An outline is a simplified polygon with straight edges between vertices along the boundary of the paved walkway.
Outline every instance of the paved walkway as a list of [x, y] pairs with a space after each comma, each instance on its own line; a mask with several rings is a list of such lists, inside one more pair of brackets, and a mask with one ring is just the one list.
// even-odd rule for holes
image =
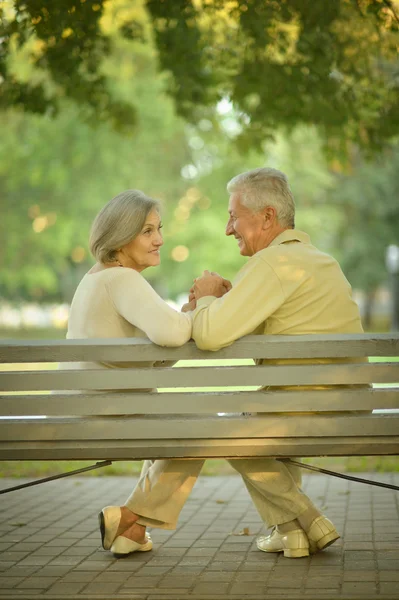
[[[256, 600], [333, 598], [343, 600], [358, 598], [368, 599], [381, 598], [399, 599], [399, 549], [398, 492], [318, 475], [304, 475], [304, 490], [334, 521], [344, 537], [326, 550], [309, 558], [285, 559], [281, 554], [266, 554], [257, 551], [254, 540], [263, 527], [239, 476], [201, 477], [182, 514], [178, 530], [174, 532], [153, 530], [154, 550], [148, 553], [137, 553], [119, 561], [101, 548], [96, 515], [104, 505], [118, 504], [126, 498], [135, 479], [116, 477], [69, 478], [1, 496], [0, 521], [1, 549], [0, 598], [102, 599], [167, 600], [228, 600], [245, 598]], [[399, 474], [378, 474], [377, 480], [399, 484]], [[1, 488], [17, 485], [15, 480], [0, 480]]]

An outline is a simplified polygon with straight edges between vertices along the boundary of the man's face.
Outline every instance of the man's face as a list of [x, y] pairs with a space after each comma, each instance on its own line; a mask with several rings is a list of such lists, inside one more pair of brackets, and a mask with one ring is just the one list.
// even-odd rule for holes
[[233, 193], [230, 197], [228, 211], [230, 216], [225, 231], [226, 235], [234, 235], [238, 243], [240, 254], [244, 256], [251, 256], [264, 248], [268, 245], [266, 240], [267, 234], [264, 228], [265, 218], [263, 211], [255, 213], [240, 203], [240, 197], [238, 193]]

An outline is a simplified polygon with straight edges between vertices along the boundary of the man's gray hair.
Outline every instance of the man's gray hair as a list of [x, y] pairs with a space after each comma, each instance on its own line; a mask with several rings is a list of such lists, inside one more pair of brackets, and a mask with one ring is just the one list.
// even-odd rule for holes
[[287, 178], [281, 171], [271, 168], [257, 168], [238, 175], [231, 179], [227, 185], [227, 190], [230, 194], [235, 193], [240, 194], [240, 200], [243, 205], [254, 212], [257, 212], [268, 206], [272, 206], [276, 209], [277, 219], [282, 226], [291, 228], [295, 226], [295, 201], [289, 186]]
[[124, 191], [116, 196], [107, 203], [96, 216], [91, 228], [89, 243], [90, 251], [98, 262], [103, 263], [112, 262], [116, 260], [115, 252], [138, 236], [144, 226], [147, 217], [150, 212], [155, 209], [159, 212], [160, 208], [159, 202], [147, 196], [141, 191], [132, 189]]

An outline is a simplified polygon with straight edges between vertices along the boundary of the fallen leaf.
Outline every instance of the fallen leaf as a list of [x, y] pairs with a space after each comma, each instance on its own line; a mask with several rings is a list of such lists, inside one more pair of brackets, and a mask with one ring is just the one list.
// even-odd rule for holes
[[222, 499], [218, 499], [217, 498], [216, 503], [220, 504], [224, 504], [228, 502], [227, 501]]
[[249, 528], [250, 527], [244, 527], [243, 530], [242, 530], [238, 532], [231, 532], [230, 535], [241, 536], [246, 536], [251, 535]]

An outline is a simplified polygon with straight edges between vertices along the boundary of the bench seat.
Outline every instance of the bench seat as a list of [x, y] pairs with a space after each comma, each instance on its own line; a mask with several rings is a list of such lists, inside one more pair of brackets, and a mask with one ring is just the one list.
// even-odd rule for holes
[[[399, 455], [399, 334], [305, 335], [304, 336], [248, 336], [215, 353], [200, 351], [192, 341], [180, 348], [163, 348], [143, 339], [0, 341], [0, 460], [132, 460], [167, 458], [343, 456], [360, 455]], [[66, 362], [180, 361], [173, 367], [110, 369], [78, 369], [56, 370], [59, 361]], [[281, 365], [277, 364], [255, 365], [250, 359], [334, 359], [339, 361], [328, 364]], [[157, 388], [159, 392], [131, 392], [142, 388]], [[306, 385], [316, 385], [325, 389], [303, 390]], [[272, 386], [265, 390], [256, 389], [265, 385]], [[353, 357], [354, 362], [342, 362]]]

